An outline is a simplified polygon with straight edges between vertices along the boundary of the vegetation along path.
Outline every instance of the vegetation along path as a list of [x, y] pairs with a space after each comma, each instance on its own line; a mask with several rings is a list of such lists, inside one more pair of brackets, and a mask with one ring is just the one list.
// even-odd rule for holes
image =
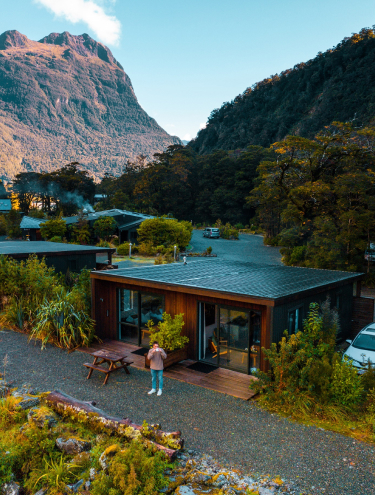
[[165, 430], [181, 429], [188, 448], [196, 449], [209, 454], [223, 462], [240, 468], [247, 473], [256, 472], [263, 474], [277, 475], [296, 483], [301, 493], [311, 494], [354, 495], [375, 495], [375, 446], [317, 428], [296, 424], [260, 409], [253, 400], [248, 402], [178, 381], [166, 378], [162, 397], [146, 395], [150, 385], [150, 372], [132, 368], [130, 376], [120, 372], [112, 375], [107, 385], [103, 387], [103, 375], [94, 372], [90, 380], [86, 380], [87, 370], [83, 365], [88, 356], [77, 351], [71, 354], [48, 345], [46, 350], [40, 351], [40, 344], [28, 343], [26, 335], [9, 331], [0, 331], [0, 363], [2, 367], [6, 354], [9, 360], [5, 370], [7, 380], [18, 386], [26, 382], [41, 390], [59, 389], [81, 400], [96, 400], [98, 407], [116, 416], [128, 417], [137, 423], [147, 422], [160, 423]]

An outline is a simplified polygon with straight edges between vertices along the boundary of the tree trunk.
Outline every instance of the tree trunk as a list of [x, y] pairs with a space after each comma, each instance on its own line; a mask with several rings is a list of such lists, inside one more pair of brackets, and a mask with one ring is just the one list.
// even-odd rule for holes
[[181, 432], [163, 432], [160, 425], [152, 425], [144, 426], [135, 424], [128, 418], [121, 419], [107, 414], [94, 406], [92, 402], [88, 402], [80, 401], [62, 392], [56, 390], [45, 397], [45, 401], [48, 406], [60, 415], [84, 422], [97, 427], [99, 426], [104, 430], [114, 431], [117, 435], [122, 436], [130, 440], [137, 439], [146, 445], [164, 453], [169, 459], [173, 460], [176, 456], [177, 450], [182, 449], [184, 442], [181, 438]]

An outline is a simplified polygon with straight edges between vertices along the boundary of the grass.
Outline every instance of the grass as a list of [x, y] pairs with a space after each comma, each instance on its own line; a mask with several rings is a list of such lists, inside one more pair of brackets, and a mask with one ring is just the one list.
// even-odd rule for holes
[[256, 399], [258, 404], [272, 413], [275, 413], [299, 423], [309, 426], [313, 426], [344, 435], [365, 442], [375, 444], [375, 414], [364, 411], [351, 409], [329, 404], [326, 405], [320, 404], [311, 398], [302, 397], [288, 404], [280, 404], [269, 401], [265, 395], [261, 395]]

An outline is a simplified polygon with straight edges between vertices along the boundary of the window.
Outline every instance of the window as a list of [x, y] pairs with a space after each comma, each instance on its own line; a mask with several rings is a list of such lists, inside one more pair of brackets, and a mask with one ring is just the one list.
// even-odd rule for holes
[[297, 332], [298, 330], [302, 330], [302, 309], [301, 307], [289, 311], [288, 314], [288, 331], [289, 335], [290, 335]]
[[119, 339], [138, 345], [147, 346], [149, 343], [149, 338], [150, 332], [146, 325], [151, 320], [156, 325], [161, 321], [164, 310], [164, 296], [156, 294], [146, 293], [125, 289], [118, 289], [118, 297]]

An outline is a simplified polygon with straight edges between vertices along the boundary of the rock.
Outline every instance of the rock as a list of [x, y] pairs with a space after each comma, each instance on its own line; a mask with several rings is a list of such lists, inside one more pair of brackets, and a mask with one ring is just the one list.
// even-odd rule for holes
[[89, 491], [89, 490], [91, 486], [91, 481], [86, 481], [84, 485], [84, 489], [87, 491]]
[[96, 468], [91, 467], [93, 468], [90, 468], [89, 475], [90, 481], [93, 481], [95, 478], [97, 473], [95, 469]]
[[1, 488], [1, 494], [4, 495], [19, 495], [20, 493], [20, 486], [18, 483], [14, 482], [10, 482], [3, 484]]
[[67, 485], [67, 486], [73, 493], [77, 493], [80, 487], [83, 485], [84, 481], [82, 479], [73, 485]]
[[213, 485], [220, 488], [225, 484], [228, 482], [228, 481], [225, 475], [221, 474], [217, 475], [213, 478]]
[[56, 444], [57, 448], [62, 452], [69, 455], [79, 454], [83, 452], [91, 449], [91, 444], [88, 442], [71, 438], [67, 440], [63, 438], [56, 438]]
[[99, 459], [99, 463], [103, 470], [106, 471], [108, 467], [108, 462], [120, 449], [118, 445], [114, 444], [114, 445], [108, 447], [101, 455]]
[[53, 415], [49, 412], [48, 413], [41, 410], [37, 408], [31, 408], [28, 414], [28, 420], [34, 422], [39, 428], [43, 428], [46, 423], [48, 428], [51, 428], [57, 425], [57, 421]]
[[267, 488], [263, 487], [259, 487], [258, 489], [259, 495], [274, 495], [274, 491], [272, 489], [272, 491]]
[[40, 403], [40, 399], [37, 397], [31, 397], [23, 400], [17, 405], [24, 410], [25, 410], [38, 406]]
[[43, 489], [39, 490], [36, 494], [35, 492], [35, 495], [45, 495], [47, 494], [47, 490]]
[[197, 495], [195, 491], [190, 486], [186, 485], [181, 485], [175, 490], [174, 494], [177, 495]]
[[204, 483], [210, 480], [211, 480], [211, 476], [201, 472], [193, 472], [189, 477], [189, 482], [194, 483]]
[[99, 444], [107, 440], [108, 438], [109, 437], [105, 434], [100, 434], [96, 435], [95, 439], [95, 443], [98, 444]]

